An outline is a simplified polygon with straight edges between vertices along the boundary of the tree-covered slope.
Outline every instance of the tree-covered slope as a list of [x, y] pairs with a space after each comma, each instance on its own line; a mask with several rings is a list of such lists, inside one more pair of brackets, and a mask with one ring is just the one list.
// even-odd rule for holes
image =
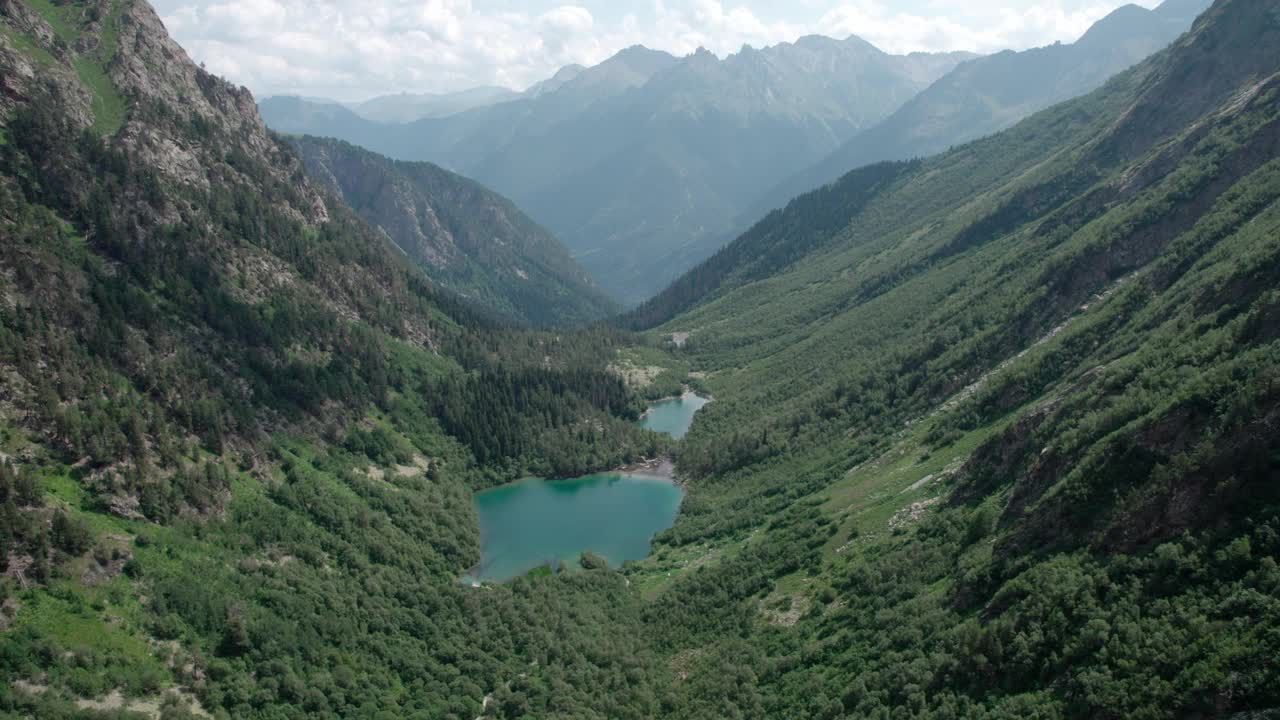
[[[168, 36], [151, 7], [138, 0], [0, 2], [0, 408], [0, 717], [186, 717], [193, 702], [215, 717], [476, 717], [487, 693], [528, 683], [524, 703], [554, 698], [568, 712], [598, 717], [651, 716], [663, 672], [637, 639], [638, 605], [619, 577], [604, 572], [553, 582], [473, 591], [457, 579], [480, 558], [472, 491], [527, 474], [581, 474], [657, 453], [663, 440], [634, 426], [639, 400], [606, 368], [623, 339], [606, 333], [560, 334], [501, 330], [457, 296], [438, 288], [386, 238], [312, 184], [294, 147], [265, 130], [250, 94], [200, 70]], [[579, 613], [580, 626], [559, 627], [564, 612]]]
[[[733, 281], [661, 329], [689, 334], [681, 354], [715, 396], [682, 447], [679, 466], [692, 479], [690, 496], [651, 573], [636, 576], [657, 598], [646, 614], [657, 644], [682, 671], [681, 718], [716, 712], [747, 717], [1263, 717], [1279, 708], [1276, 628], [1280, 626], [1280, 434], [1280, 313], [1280, 4], [1253, 0], [1219, 0], [1178, 43], [1087, 97], [1048, 110], [999, 135], [916, 164], [866, 169], [786, 210], [810, 209], [791, 233], [776, 215], [760, 235], [741, 238], [741, 256], [718, 274]], [[756, 248], [781, 258], [775, 268], [759, 269]]]
[[303, 136], [290, 138], [312, 178], [388, 237], [442, 286], [506, 318], [538, 326], [583, 324], [602, 318], [615, 307], [554, 237], [519, 211], [511, 202], [474, 182], [430, 164], [393, 161], [344, 142]]

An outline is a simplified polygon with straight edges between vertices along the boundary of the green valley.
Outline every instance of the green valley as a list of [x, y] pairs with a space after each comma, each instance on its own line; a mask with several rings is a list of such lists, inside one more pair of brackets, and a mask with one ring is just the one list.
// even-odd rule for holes
[[[501, 197], [432, 165], [392, 162], [335, 141], [277, 136], [264, 126], [252, 96], [192, 62], [145, 0], [0, 0], [0, 718], [451, 718], [455, 719], [1268, 718], [1280, 712], [1280, 132], [1280, 1], [1217, 0], [1178, 41], [1084, 96], [1047, 108], [996, 134], [927, 158], [865, 166], [787, 204], [616, 323], [589, 325], [606, 307], [561, 250]], [[619, 470], [660, 467], [671, 461], [680, 487]]]

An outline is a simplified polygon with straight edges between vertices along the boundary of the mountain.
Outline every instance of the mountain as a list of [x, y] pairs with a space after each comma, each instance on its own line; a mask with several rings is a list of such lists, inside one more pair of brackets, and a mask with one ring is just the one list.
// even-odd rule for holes
[[386, 235], [437, 283], [507, 318], [534, 325], [582, 324], [604, 318], [614, 307], [556, 239], [521, 213], [511, 202], [477, 184], [431, 164], [393, 161], [340, 141], [303, 137], [290, 138], [312, 178]]
[[739, 226], [747, 226], [774, 208], [782, 207], [790, 198], [833, 181], [855, 168], [877, 162], [928, 156], [1001, 130], [1042, 109], [1098, 88], [1109, 78], [1168, 45], [1191, 26], [1192, 21], [1211, 4], [1211, 0], [1168, 0], [1152, 11], [1136, 5], [1124, 5], [1093, 25], [1076, 43], [1055, 45], [1019, 52], [1007, 51], [961, 64], [880, 123], [852, 137], [824, 160], [790, 177], [755, 200]]
[[[533, 141], [512, 144], [474, 171], [498, 187], [510, 187], [516, 201], [557, 231], [600, 284], [633, 303], [653, 293], [684, 268], [661, 262], [667, 252], [701, 236], [739, 208], [741, 201], [805, 158], [816, 157], [906, 100], [931, 79], [959, 60], [959, 56], [890, 56], [855, 38], [840, 42], [817, 36], [759, 51], [747, 49], [722, 61], [703, 50], [650, 80], [644, 86], [576, 120], [567, 121]], [[548, 184], [545, 168], [556, 167], [563, 177]]]
[[526, 95], [535, 98], [540, 95], [554, 91], [584, 72], [587, 68], [578, 64], [573, 64], [560, 69], [553, 77], [536, 83], [525, 91]]
[[[349, 111], [352, 115], [372, 123], [407, 123], [426, 118], [438, 118], [515, 99], [522, 94], [507, 88], [492, 86], [483, 86], [451, 93], [400, 93], [375, 97], [358, 103], [344, 103], [327, 98], [281, 95], [264, 98], [261, 102], [277, 108], [276, 112], [289, 112], [280, 108], [292, 108], [296, 112], [304, 114], [310, 112], [331, 113], [340, 108]], [[296, 122], [307, 122], [300, 118]]]
[[381, 96], [353, 105], [351, 109], [363, 118], [376, 122], [395, 123], [406, 123], [425, 118], [443, 117], [476, 108], [488, 106], [516, 98], [520, 94], [504, 87], [480, 87], [457, 92], [437, 94], [418, 94], [404, 93]]
[[1280, 92], [1280, 2], [1219, 0], [1172, 46], [1087, 95], [1040, 112], [1006, 131], [924, 160], [865, 166], [777, 211], [650, 304], [639, 324], [663, 323], [653, 335], [680, 340], [673, 353], [714, 396], [680, 449], [679, 466], [691, 489], [680, 522], [660, 539], [667, 558], [653, 563], [663, 588], [647, 617], [680, 675], [685, 715], [757, 717], [1264, 717], [1280, 706], [1276, 682], [1280, 532]]
[[557, 235], [606, 290], [632, 304], [653, 293], [686, 267], [673, 267], [661, 259], [715, 229], [776, 180], [778, 174], [798, 170], [826, 155], [852, 134], [880, 120], [969, 55], [887, 55], [855, 37], [844, 41], [812, 37], [762, 50], [748, 48], [722, 61], [704, 50], [682, 59], [640, 47], [630, 48], [590, 69], [568, 68], [549, 83], [533, 88], [521, 99], [444, 118], [394, 126], [363, 122], [346, 114], [293, 101], [264, 103], [261, 110], [268, 123], [279, 131], [336, 137], [397, 159], [433, 161], [478, 180], [504, 194]]
[[581, 112], [586, 108], [642, 85], [655, 73], [678, 62], [668, 54], [633, 46], [591, 69], [571, 65], [558, 71], [554, 77], [532, 86], [516, 101], [502, 103], [443, 118], [428, 118], [414, 123], [380, 123], [363, 118], [353, 110], [317, 104], [294, 97], [269, 97], [260, 103], [261, 114], [270, 126], [283, 132], [341, 139], [395, 159], [413, 161], [434, 161], [451, 168], [460, 165], [452, 155], [482, 155], [493, 150], [482, 142], [506, 144], [519, 132], [539, 132]]
[[339, 101], [324, 97], [314, 96], [293, 96], [305, 102], [316, 105], [343, 105]]

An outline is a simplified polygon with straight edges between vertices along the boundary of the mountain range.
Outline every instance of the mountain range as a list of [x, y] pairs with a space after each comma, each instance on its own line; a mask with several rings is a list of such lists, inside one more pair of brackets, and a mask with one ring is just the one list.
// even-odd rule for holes
[[268, 96], [263, 102], [296, 100], [315, 106], [331, 106], [345, 109], [360, 117], [373, 122], [386, 123], [406, 123], [426, 118], [439, 118], [517, 98], [522, 94], [507, 88], [492, 86], [483, 86], [449, 93], [410, 93], [406, 92], [377, 96], [360, 102], [344, 102], [324, 97], [288, 95]]
[[792, 176], [755, 200], [745, 222], [749, 224], [798, 195], [833, 181], [853, 169], [876, 162], [929, 156], [1007, 128], [1037, 111], [1098, 88], [1111, 77], [1162, 48], [1188, 30], [1193, 20], [1211, 4], [1211, 0], [1166, 0], [1152, 11], [1133, 4], [1122, 6], [1096, 23], [1077, 41], [1018, 52], [1006, 51], [962, 64], [877, 125], [851, 137], [841, 147], [818, 164]]
[[679, 60], [665, 54], [634, 47], [594, 68], [569, 67], [515, 101], [438, 120], [383, 127], [335, 107], [321, 108], [297, 99], [271, 99], [262, 104], [267, 122], [280, 130], [338, 137], [396, 158], [433, 160], [504, 192], [557, 235], [604, 288], [630, 306], [647, 298], [777, 206], [854, 168], [877, 161], [926, 156], [1003, 129], [1038, 110], [1089, 91], [1178, 37], [1209, 0], [1168, 0], [1153, 11], [1129, 4], [1103, 18], [1076, 42], [976, 58], [958, 55], [890, 57], [855, 37], [842, 42], [816, 36], [758, 51], [749, 48], [722, 61], [705, 52]]
[[650, 264], [698, 238], [772, 184], [778, 173], [801, 169], [835, 149], [846, 137], [879, 121], [970, 55], [889, 55], [854, 37], [844, 41], [810, 37], [761, 50], [748, 48], [722, 61], [704, 50], [683, 59], [640, 47], [629, 48], [593, 68], [568, 68], [518, 99], [445, 117], [397, 125], [373, 124], [345, 108], [282, 98], [262, 102], [262, 114], [270, 126], [283, 132], [336, 137], [396, 159], [432, 161], [474, 178], [508, 196], [561, 239], [604, 289], [631, 304], [655, 292], [681, 269]]

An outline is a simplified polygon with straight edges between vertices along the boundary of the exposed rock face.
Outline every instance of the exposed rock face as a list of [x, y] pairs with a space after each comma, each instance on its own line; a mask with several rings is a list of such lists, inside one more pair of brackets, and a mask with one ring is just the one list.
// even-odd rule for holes
[[[81, 85], [69, 62], [72, 52], [57, 36], [51, 25], [38, 14], [18, 0], [0, 0], [0, 18], [14, 29], [10, 32], [0, 32], [0, 81], [0, 113], [7, 114], [20, 105], [28, 102], [42, 84], [53, 86], [64, 100], [69, 118], [77, 127], [89, 127], [93, 121], [91, 93]], [[39, 50], [33, 53], [23, 53], [17, 45], [19, 35], [34, 39]]]
[[[141, 0], [99, 0], [73, 5], [53, 6], [77, 37], [62, 37], [40, 13], [15, 0], [0, 0], [0, 15], [6, 31], [0, 34], [0, 111], [5, 116], [40, 92], [50, 92], [58, 98], [64, 113], [76, 128], [92, 127], [103, 103], [75, 63], [98, 66], [127, 110], [122, 128], [110, 130], [108, 140], [173, 182], [207, 191], [212, 174], [225, 170], [225, 159], [213, 137], [231, 138], [252, 157], [266, 159], [271, 179], [281, 183], [302, 177], [297, 159], [280, 147], [264, 126], [251, 93], [213, 76], [196, 66], [167, 32], [151, 5]], [[329, 213], [320, 195], [303, 180], [297, 183], [302, 196], [289, 213], [312, 225], [326, 222]], [[35, 50], [22, 52], [18, 42], [34, 44]]]
[[445, 226], [436, 210], [434, 200], [420, 193], [415, 196], [407, 177], [389, 172], [394, 168], [377, 156], [357, 152], [352, 148], [309, 139], [295, 141], [313, 178], [335, 196], [351, 198], [351, 203], [375, 226], [380, 229], [410, 257], [437, 269], [445, 269], [461, 260], [462, 253], [452, 232]]
[[[300, 167], [295, 159], [284, 153], [267, 131], [251, 93], [215, 77], [196, 66], [167, 32], [150, 4], [139, 0], [128, 1], [119, 19], [119, 51], [109, 68], [112, 81], [136, 106], [161, 106], [179, 114], [177, 120], [200, 130], [210, 123], [224, 134], [235, 138], [247, 152], [266, 158], [276, 181], [297, 181], [304, 195], [292, 210], [309, 225], [327, 221], [327, 210], [319, 193], [297, 177]], [[130, 119], [118, 140], [173, 180], [207, 188], [209, 168], [224, 160], [212, 144], [194, 142], [182, 132], [164, 132], [147, 118]]]
[[144, 2], [135, 1], [127, 4], [120, 18], [119, 53], [110, 70], [113, 83], [137, 102], [153, 101], [164, 104], [189, 120], [198, 117], [218, 124], [224, 129], [239, 133], [251, 149], [270, 153], [273, 149], [247, 89], [237, 88], [210, 75], [196, 66], [181, 47], [169, 37], [161, 21], [152, 8]]

